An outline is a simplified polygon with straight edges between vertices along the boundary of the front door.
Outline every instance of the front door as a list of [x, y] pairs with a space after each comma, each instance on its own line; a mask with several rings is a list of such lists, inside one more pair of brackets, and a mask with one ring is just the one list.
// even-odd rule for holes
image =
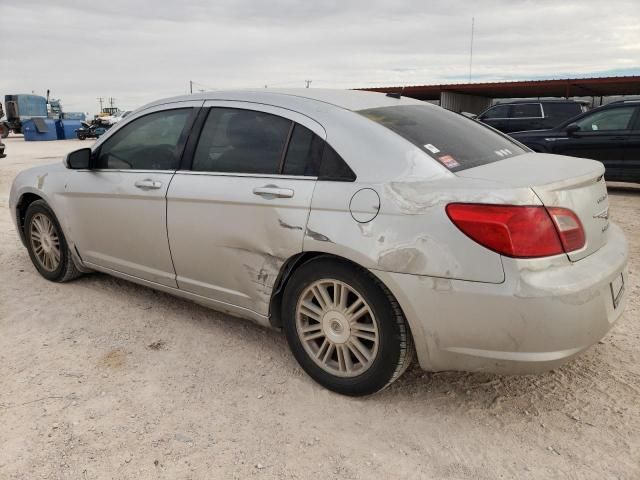
[[92, 170], [74, 171], [69, 180], [65, 197], [69, 214], [71, 236], [83, 260], [90, 266], [101, 267], [164, 285], [176, 287], [175, 274], [171, 261], [166, 228], [166, 193], [179, 161], [190, 124], [195, 113], [193, 106], [182, 103], [172, 108], [154, 109], [138, 114], [107, 138], [94, 150]]
[[[284, 262], [290, 257], [302, 251], [303, 240], [316, 178], [306, 174], [302, 164], [315, 147], [313, 139], [325, 134], [322, 127], [306, 117], [284, 109], [240, 102], [206, 102], [211, 107], [194, 150], [191, 170], [181, 170], [176, 173], [168, 192], [167, 201], [169, 240], [179, 288], [224, 303], [248, 309], [262, 315], [267, 315], [273, 285]], [[296, 169], [286, 167], [295, 163]]]
[[553, 152], [560, 154], [597, 160], [602, 162], [605, 167], [605, 179], [613, 179], [624, 160], [628, 155], [627, 150], [630, 146], [631, 122], [636, 110], [634, 106], [622, 106], [598, 111], [586, 115], [574, 123], [580, 128], [561, 141], [555, 142]]

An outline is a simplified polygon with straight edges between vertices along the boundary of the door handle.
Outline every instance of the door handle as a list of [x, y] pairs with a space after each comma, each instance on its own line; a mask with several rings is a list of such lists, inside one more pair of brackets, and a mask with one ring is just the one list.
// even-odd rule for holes
[[134, 185], [136, 185], [134, 186], [143, 190], [155, 189], [159, 189], [162, 187], [162, 183], [157, 181], [153, 181], [152, 179], [143, 179], [145, 180], [136, 181]]
[[270, 185], [262, 187], [257, 187], [252, 190], [255, 195], [266, 197], [264, 198], [292, 198], [294, 195], [294, 190], [286, 188], [280, 188], [276, 186]]

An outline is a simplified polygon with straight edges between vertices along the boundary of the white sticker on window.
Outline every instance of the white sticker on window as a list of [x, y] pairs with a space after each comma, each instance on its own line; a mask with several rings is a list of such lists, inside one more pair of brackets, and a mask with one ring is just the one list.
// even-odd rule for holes
[[440, 150], [438, 148], [431, 144], [426, 144], [425, 143], [424, 148], [435, 154], [440, 152]]

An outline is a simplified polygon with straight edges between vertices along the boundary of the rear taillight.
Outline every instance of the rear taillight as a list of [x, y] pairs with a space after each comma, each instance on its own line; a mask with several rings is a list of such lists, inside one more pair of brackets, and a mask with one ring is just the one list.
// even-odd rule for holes
[[582, 224], [576, 214], [572, 211], [568, 209], [559, 207], [548, 207], [547, 210], [554, 222], [564, 249], [566, 253], [581, 249], [585, 244], [585, 233]]
[[470, 204], [455, 203], [447, 205], [446, 212], [454, 224], [464, 233], [478, 243], [502, 255], [520, 258], [532, 258], [550, 256], [579, 249], [584, 245], [585, 238], [582, 226], [576, 215], [570, 210], [557, 207], [547, 209], [543, 206], [529, 206]]

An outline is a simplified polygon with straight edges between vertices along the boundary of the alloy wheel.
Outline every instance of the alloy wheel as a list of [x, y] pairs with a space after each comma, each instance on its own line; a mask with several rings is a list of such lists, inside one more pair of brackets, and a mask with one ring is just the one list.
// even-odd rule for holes
[[59, 266], [61, 257], [60, 240], [57, 230], [50, 218], [41, 213], [37, 213], [32, 217], [30, 227], [30, 240], [33, 251], [41, 266], [47, 271], [52, 272], [56, 270]]
[[361, 374], [370, 368], [376, 358], [380, 342], [380, 335], [377, 322], [372, 310], [361, 294], [344, 282], [333, 279], [322, 279], [314, 282], [301, 293], [296, 308], [296, 327], [299, 339], [310, 358], [325, 371], [338, 377], [353, 377]]

